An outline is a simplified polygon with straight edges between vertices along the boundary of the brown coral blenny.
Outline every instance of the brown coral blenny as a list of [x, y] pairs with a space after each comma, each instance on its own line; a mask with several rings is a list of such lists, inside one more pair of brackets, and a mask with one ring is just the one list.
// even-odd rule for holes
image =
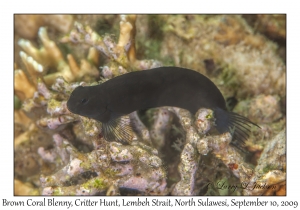
[[[129, 143], [131, 137], [129, 131], [130, 128], [128, 120], [123, 120], [120, 117], [137, 110], [166, 106], [178, 107], [189, 110], [191, 113], [195, 114], [199, 108], [208, 108], [213, 110], [216, 120], [216, 128], [221, 133], [230, 132], [233, 137], [233, 144], [240, 148], [249, 136], [251, 125], [259, 127], [248, 119], [238, 114], [227, 111], [224, 98], [219, 90], [213, 82], [203, 75], [195, 71], [189, 69], [176, 67], [160, 67], [149, 70], [132, 72], [114, 78], [98, 85], [85, 87], [79, 86], [72, 93], [67, 103], [68, 108], [71, 112], [97, 120], [103, 123], [102, 128], [103, 134], [106, 140], [111, 141], [115, 140], [125, 143]], [[121, 124], [121, 126], [116, 125]]]

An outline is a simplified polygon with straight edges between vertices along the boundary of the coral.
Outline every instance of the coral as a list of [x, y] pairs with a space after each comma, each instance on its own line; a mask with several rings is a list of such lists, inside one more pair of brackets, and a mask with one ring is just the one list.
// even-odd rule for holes
[[243, 16], [249, 24], [251, 26], [258, 32], [264, 35], [274, 42], [278, 45], [278, 49], [277, 51], [279, 55], [284, 62], [286, 62], [286, 18], [287, 18], [285, 14], [258, 14], [256, 15], [243, 15]]
[[32, 122], [25, 114], [22, 110], [15, 109], [14, 112], [14, 136], [17, 137], [22, 133], [28, 129], [28, 128]]
[[286, 133], [284, 129], [271, 140], [267, 144], [260, 157], [257, 165], [254, 171], [255, 172], [249, 181], [250, 185], [244, 190], [244, 195], [285, 195], [286, 179], [286, 148], [285, 144], [286, 138]]
[[42, 161], [39, 155], [35, 152], [38, 148], [42, 146], [47, 148], [47, 147], [51, 146], [51, 142], [49, 134], [45, 133], [41, 130], [37, 128], [33, 123], [28, 129], [28, 130], [17, 136], [14, 141], [14, 154], [15, 152], [14, 160], [15, 168], [14, 172], [15, 174], [15, 178], [22, 179], [20, 180], [31, 178], [36, 179], [35, 175], [39, 174], [42, 168]]
[[[239, 45], [226, 47], [222, 52], [222, 57], [223, 61], [232, 67], [230, 68], [236, 69], [235, 73], [238, 81], [240, 81], [236, 84], [244, 90], [237, 93], [238, 96], [245, 95], [245, 90], [252, 95], [264, 94], [268, 94], [284, 96], [285, 94], [286, 79], [285, 66], [281, 60], [274, 52], [273, 46], [267, 46], [261, 50], [257, 49], [252, 49], [241, 44]], [[247, 60], [248, 65], [244, 65], [246, 60]]]
[[[135, 44], [134, 39], [136, 29], [135, 28], [136, 15], [122, 15], [120, 23], [120, 33], [118, 43], [115, 43], [112, 37], [108, 35], [102, 36], [98, 34], [94, 31], [88, 26], [84, 26], [79, 23], [75, 23], [75, 29], [71, 31], [69, 36], [63, 38], [63, 42], [82, 43], [87, 44], [90, 46], [92, 46], [101, 52], [112, 61], [109, 66], [105, 67], [103, 74], [107, 76], [107, 74], [116, 76], [120, 74], [120, 68], [141, 70], [142, 69], [147, 69], [156, 67], [161, 66], [161, 63], [155, 60], [136, 60]], [[106, 73], [108, 71], [111, 73]]]
[[251, 26], [255, 26], [255, 29], [261, 33], [266, 35], [266, 36], [271, 38], [272, 40], [276, 40], [285, 39], [286, 37], [286, 15], [282, 14], [258, 14], [256, 15], [244, 15], [245, 19], [248, 21]]
[[248, 117], [252, 121], [256, 123], [260, 123], [261, 129], [252, 131], [252, 135], [255, 136], [252, 142], [247, 142], [248, 151], [249, 150], [255, 153], [260, 156], [262, 151], [268, 140], [270, 140], [285, 128], [285, 117], [283, 113], [280, 105], [279, 96], [275, 95], [276, 96], [270, 95], [261, 95], [254, 97], [250, 100], [241, 101], [235, 106], [234, 111]]
[[277, 97], [269, 95], [263, 96], [265, 95], [259, 95], [252, 100], [249, 109], [249, 116], [248, 114], [249, 119], [256, 122], [267, 123], [273, 122], [281, 118], [282, 116], [279, 103], [279, 97]]
[[152, 125], [152, 127], [150, 131], [150, 135], [154, 146], [155, 146], [155, 148], [161, 149], [166, 141], [165, 138], [168, 132], [166, 131], [170, 129], [171, 116], [170, 114], [166, 108], [158, 108], [156, 113], [155, 116], [156, 117]]
[[[25, 52], [20, 52], [20, 55], [27, 68], [27, 70], [32, 78], [31, 81], [36, 82], [36, 77], [43, 77], [43, 79], [47, 85], [51, 85], [57, 77], [61, 76], [69, 82], [77, 80], [81, 80], [87, 77], [97, 77], [99, 73], [95, 67], [91, 65], [86, 59], [82, 59], [80, 67], [79, 67], [70, 53], [67, 57], [68, 63], [65, 60], [60, 50], [57, 46], [54, 41], [50, 40], [47, 33], [46, 28], [40, 27], [38, 35], [44, 45], [39, 49], [35, 48], [33, 44], [28, 40], [20, 39], [18, 43], [23, 49]], [[49, 74], [46, 73], [51, 68], [57, 69], [57, 72]], [[89, 54], [90, 58], [92, 56]]]
[[150, 133], [149, 131], [140, 119], [136, 111], [130, 114], [129, 115], [131, 123], [132, 124], [134, 129], [137, 134], [141, 139], [143, 141], [147, 144], [147, 145], [152, 146], [152, 142], [150, 137]]
[[[186, 110], [181, 109], [177, 108], [170, 108], [178, 117], [183, 128], [186, 132], [186, 143], [181, 153], [181, 162], [178, 167], [181, 179], [175, 186], [172, 192], [173, 195], [196, 195], [195, 182], [195, 174], [197, 171], [199, 163], [200, 155], [197, 153], [196, 144], [199, 140], [199, 136], [196, 131], [192, 124], [191, 114]], [[207, 152], [205, 147], [204, 152]], [[203, 152], [203, 150], [200, 151]]]
[[277, 46], [259, 34], [255, 34], [253, 30], [240, 15], [212, 15], [208, 16], [202, 15], [193, 15], [189, 16], [183, 15], [178, 16], [169, 16], [166, 20], [167, 22], [164, 30], [166, 31], [162, 45], [161, 53], [162, 57], [172, 57], [176, 66], [181, 66], [193, 69], [208, 75], [204, 60], [212, 60], [215, 64], [215, 71], [221, 72], [217, 81], [225, 96], [236, 96], [244, 99], [248, 96], [253, 96], [259, 94], [268, 94], [285, 96], [285, 83], [286, 79], [285, 66], [281, 59], [276, 53]]
[[[217, 136], [203, 136], [209, 129], [214, 121], [211, 110], [201, 109], [196, 113], [194, 127], [192, 123], [193, 121], [191, 116], [188, 111], [176, 108], [171, 109], [176, 113], [180, 120], [182, 125], [186, 132], [186, 141], [187, 141], [181, 154], [181, 163], [179, 166], [179, 172], [181, 176], [181, 181], [177, 183], [172, 193], [176, 195], [192, 195], [197, 194], [196, 187], [197, 174], [198, 169], [201, 156], [206, 155], [211, 151], [230, 169], [235, 176], [239, 178], [242, 183], [247, 181], [253, 173], [249, 164], [245, 163], [244, 158], [234, 148], [229, 145], [232, 137], [229, 133], [227, 133]], [[198, 125], [201, 118], [202, 127]], [[194, 128], [198, 126], [198, 131]], [[233, 163], [237, 167], [232, 167]]]
[[15, 185], [14, 195], [28, 196], [29, 195], [39, 195], [39, 191], [33, 187], [30, 183], [22, 183], [22, 182], [18, 180], [14, 180], [14, 187]]
[[[109, 195], [113, 195], [111, 190], [108, 189], [112, 186], [117, 189], [121, 188], [134, 189], [141, 193], [150, 194], [165, 194], [164, 190], [166, 186], [165, 172], [162, 166], [162, 161], [157, 155], [157, 151], [139, 143], [134, 144], [130, 146], [126, 146], [113, 142], [109, 144], [103, 142], [100, 148], [92, 151], [91, 153], [81, 154], [64, 139], [57, 134], [53, 136], [57, 152], [64, 162], [68, 163], [61, 170], [47, 177], [41, 176], [42, 190], [42, 194], [47, 195], [54, 195], [58, 190], [60, 195], [91, 195], [100, 194], [105, 192]], [[75, 178], [79, 179], [86, 176], [91, 176], [87, 181], [76, 183]], [[56, 161], [55, 157], [49, 158], [43, 157], [48, 161]], [[75, 182], [70, 188], [69, 186], [71, 182]], [[113, 194], [120, 194], [117, 191]]]
[[20, 100], [24, 100], [27, 98], [31, 98], [36, 90], [36, 88], [28, 78], [24, 72], [25, 71], [19, 70], [15, 70], [14, 73], [15, 82], [14, 85], [14, 91], [16, 95]]
[[[14, 169], [15, 195], [216, 195], [284, 195], [286, 190], [285, 115], [285, 104], [281, 103], [285, 96], [285, 66], [277, 54], [277, 47], [265, 37], [255, 33], [253, 28], [239, 15], [158, 15], [147, 16], [125, 15], [117, 16], [105, 15], [41, 16], [39, 21], [35, 15], [15, 15], [17, 32], [16, 43], [21, 49], [16, 50], [14, 95], [15, 93], [15, 137], [14, 142], [15, 148]], [[163, 107], [147, 110], [140, 110], [123, 117], [132, 128], [132, 142], [128, 145], [106, 141], [103, 136], [101, 123], [91, 119], [71, 113], [66, 107], [66, 103], [72, 91], [79, 85], [87, 86], [99, 84], [121, 74], [161, 66], [162, 63], [191, 68], [208, 75], [221, 90], [225, 97], [236, 97], [238, 105], [233, 109], [258, 124], [262, 129], [253, 129], [246, 144], [250, 154], [245, 154], [230, 145], [232, 136], [228, 133], [216, 134], [213, 110], [201, 109], [193, 116], [188, 111], [174, 107]], [[220, 188], [219, 184], [230, 186], [239, 186], [244, 183], [249, 183], [248, 187], [254, 187], [253, 182], [277, 187], [265, 189]], [[27, 31], [19, 25], [32, 19], [31, 31]], [[53, 28], [58, 30], [60, 34], [53, 32]], [[114, 34], [119, 33], [117, 42]], [[66, 24], [60, 24], [59, 20], [65, 21]]]
[[41, 26], [48, 26], [57, 30], [63, 33], [67, 33], [71, 28], [73, 23], [73, 16], [69, 15], [16, 15], [14, 16], [15, 20], [15, 24], [14, 27], [16, 32], [22, 37], [29, 39], [32, 39], [36, 37], [38, 31]]

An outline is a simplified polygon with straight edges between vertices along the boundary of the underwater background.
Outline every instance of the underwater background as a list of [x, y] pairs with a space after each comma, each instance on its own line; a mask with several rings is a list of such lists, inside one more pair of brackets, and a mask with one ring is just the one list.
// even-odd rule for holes
[[[278, 15], [135, 15], [20, 15], [14, 15], [14, 188], [15, 195], [286, 195], [286, 15]], [[209, 77], [221, 91], [227, 103], [228, 109], [245, 116], [262, 128], [253, 130], [246, 144], [247, 153], [230, 146], [231, 134], [203, 133], [197, 130], [197, 122], [209, 130], [213, 114], [207, 109], [195, 117], [185, 110], [169, 107], [142, 110], [130, 114], [129, 118], [133, 126], [134, 141], [129, 145], [106, 141], [101, 134], [101, 123], [91, 119], [70, 113], [65, 105], [71, 93], [78, 85], [97, 85], [121, 74], [154, 68], [161, 66], [176, 66], [192, 69]]]

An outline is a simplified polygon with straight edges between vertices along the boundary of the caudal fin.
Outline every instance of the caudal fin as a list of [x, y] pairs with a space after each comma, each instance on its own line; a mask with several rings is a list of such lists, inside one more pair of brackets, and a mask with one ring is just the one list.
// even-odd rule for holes
[[251, 133], [251, 127], [254, 126], [261, 128], [256, 124], [252, 122], [247, 118], [236, 113], [230, 112], [227, 111], [219, 108], [217, 108], [213, 110], [215, 115], [216, 121], [216, 126], [217, 130], [221, 133], [230, 132], [232, 136], [232, 140], [231, 143], [239, 149], [245, 151], [245, 142], [249, 137]]

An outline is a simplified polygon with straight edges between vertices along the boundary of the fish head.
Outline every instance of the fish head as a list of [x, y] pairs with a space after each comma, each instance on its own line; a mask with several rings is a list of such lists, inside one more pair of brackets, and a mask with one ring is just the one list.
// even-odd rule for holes
[[69, 99], [67, 102], [67, 106], [70, 112], [90, 118], [103, 122], [107, 121], [110, 117], [110, 112], [107, 108], [107, 104], [103, 98], [101, 98], [101, 93], [97, 92], [98, 91], [92, 87], [94, 86], [85, 87], [81, 86], [77, 86], [71, 94]]

